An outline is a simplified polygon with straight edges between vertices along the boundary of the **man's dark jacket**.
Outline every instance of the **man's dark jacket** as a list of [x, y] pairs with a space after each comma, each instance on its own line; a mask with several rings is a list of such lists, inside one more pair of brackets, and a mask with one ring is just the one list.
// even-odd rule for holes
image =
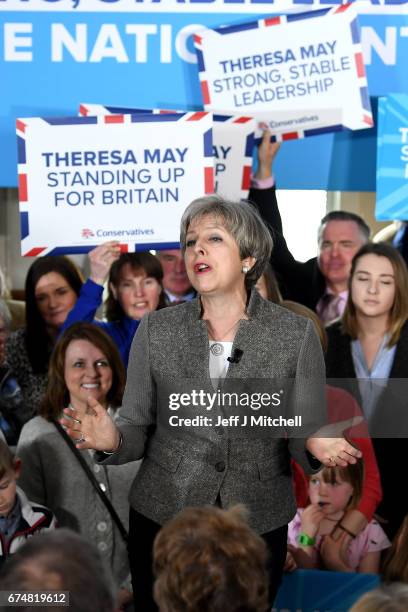
[[276, 274], [283, 297], [301, 303], [315, 311], [319, 300], [325, 292], [325, 280], [318, 266], [316, 257], [304, 262], [297, 261], [290, 252], [282, 233], [282, 222], [277, 202], [275, 186], [267, 189], [250, 189], [248, 200], [255, 204], [263, 219], [271, 229], [274, 245], [271, 260], [271, 264]]

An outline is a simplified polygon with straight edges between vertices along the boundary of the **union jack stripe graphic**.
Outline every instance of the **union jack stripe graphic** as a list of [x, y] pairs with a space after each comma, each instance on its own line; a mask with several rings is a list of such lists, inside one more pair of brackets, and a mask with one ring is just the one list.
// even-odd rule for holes
[[[207, 71], [206, 60], [206, 47], [207, 41], [215, 41], [217, 36], [224, 37], [246, 31], [274, 27], [285, 24], [297, 23], [301, 21], [343, 14], [346, 20], [345, 25], [349, 28], [353, 53], [353, 68], [357, 79], [361, 110], [361, 116], [358, 127], [363, 128], [367, 126], [371, 127], [373, 123], [370, 101], [368, 93], [366, 72], [363, 58], [360, 31], [353, 3], [349, 3], [338, 6], [322, 8], [317, 10], [263, 18], [256, 21], [211, 29], [199, 34], [194, 37], [194, 43], [197, 56], [198, 73], [204, 108], [208, 110], [215, 109], [220, 110], [216, 93], [213, 89], [211, 74]], [[324, 133], [337, 131], [341, 129], [350, 129], [346, 118], [344, 123], [334, 122], [328, 125], [324, 124], [312, 129], [298, 130], [289, 130], [284, 133], [276, 133], [276, 139], [283, 140], [290, 140]], [[262, 115], [262, 109], [256, 112], [257, 117]], [[229, 109], [235, 105], [232, 100]], [[225, 42], [220, 39], [221, 46]]]

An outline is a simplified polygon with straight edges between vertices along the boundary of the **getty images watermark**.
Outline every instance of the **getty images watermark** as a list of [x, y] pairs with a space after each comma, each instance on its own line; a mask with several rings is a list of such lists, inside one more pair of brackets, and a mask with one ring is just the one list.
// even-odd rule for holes
[[239, 414], [231, 414], [227, 416], [220, 414], [213, 416], [198, 414], [194, 416], [169, 415], [169, 426], [174, 427], [259, 427], [265, 428], [270, 427], [284, 428], [289, 427], [302, 427], [302, 415], [286, 417], [281, 414], [277, 416], [247, 413], [247, 409], [258, 411], [264, 408], [275, 408], [280, 407], [282, 402], [283, 390], [273, 393], [251, 393], [223, 392], [219, 390], [211, 393], [200, 390], [191, 390], [190, 392], [178, 393], [170, 393], [169, 398], [169, 409], [174, 412], [184, 408], [196, 407], [209, 411], [227, 408], [236, 410]]

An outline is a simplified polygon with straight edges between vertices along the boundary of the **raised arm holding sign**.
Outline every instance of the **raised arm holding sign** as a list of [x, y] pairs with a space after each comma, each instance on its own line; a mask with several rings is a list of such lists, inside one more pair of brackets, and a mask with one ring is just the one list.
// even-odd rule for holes
[[373, 125], [359, 31], [355, 9], [350, 4], [307, 13], [283, 15], [237, 25], [208, 29], [195, 35], [199, 74], [204, 107], [215, 112], [249, 113], [265, 124], [277, 139], [288, 140], [344, 129], [363, 129]]

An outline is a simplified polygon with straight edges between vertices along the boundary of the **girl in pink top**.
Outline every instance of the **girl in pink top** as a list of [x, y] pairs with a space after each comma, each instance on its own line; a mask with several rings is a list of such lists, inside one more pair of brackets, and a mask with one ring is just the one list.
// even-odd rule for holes
[[345, 467], [326, 468], [309, 477], [309, 498], [311, 503], [304, 509], [298, 509], [288, 528], [288, 548], [287, 569], [294, 569], [295, 567], [324, 569], [344, 572], [379, 573], [381, 551], [391, 544], [379, 524], [374, 519], [355, 537], [351, 534], [352, 538], [345, 558], [331, 558], [326, 556], [324, 566], [319, 552], [323, 539], [330, 538], [336, 527], [346, 530], [341, 523], [346, 511], [358, 505], [361, 497], [363, 478], [363, 461]]

